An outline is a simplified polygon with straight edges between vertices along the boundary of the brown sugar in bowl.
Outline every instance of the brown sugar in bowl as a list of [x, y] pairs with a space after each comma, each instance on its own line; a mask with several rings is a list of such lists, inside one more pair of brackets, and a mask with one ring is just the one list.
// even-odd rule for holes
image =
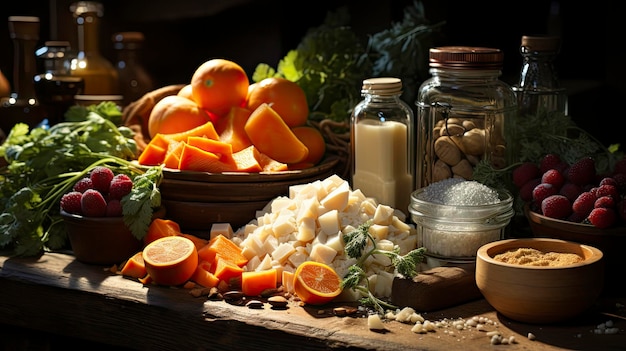
[[[604, 263], [602, 251], [594, 247], [574, 242], [547, 238], [525, 238], [501, 240], [483, 245], [477, 252], [475, 277], [478, 288], [489, 304], [505, 317], [524, 323], [543, 324], [561, 322], [578, 316], [590, 309], [602, 291], [604, 276]], [[496, 255], [519, 248], [531, 248], [543, 252], [574, 253], [584, 258], [581, 262], [558, 266], [533, 266], [514, 263], [507, 263], [494, 259]]]

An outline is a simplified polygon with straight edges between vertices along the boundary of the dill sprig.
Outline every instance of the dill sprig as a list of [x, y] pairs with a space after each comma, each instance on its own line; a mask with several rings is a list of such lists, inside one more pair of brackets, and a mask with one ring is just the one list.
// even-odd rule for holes
[[374, 237], [369, 233], [369, 229], [372, 224], [372, 220], [368, 220], [360, 225], [353, 231], [343, 235], [343, 239], [345, 243], [345, 250], [349, 257], [357, 259], [356, 263], [349, 268], [348, 272], [342, 281], [342, 288], [350, 288], [366, 295], [359, 301], [365, 305], [373, 307], [382, 315], [386, 309], [396, 309], [397, 307], [382, 300], [372, 294], [369, 288], [369, 281], [363, 267], [367, 259], [374, 255], [384, 255], [389, 258], [396, 272], [406, 278], [412, 278], [418, 274], [418, 265], [424, 260], [425, 248], [417, 248], [412, 250], [404, 255], [401, 255], [399, 247], [395, 246], [393, 250], [387, 250], [377, 247]]

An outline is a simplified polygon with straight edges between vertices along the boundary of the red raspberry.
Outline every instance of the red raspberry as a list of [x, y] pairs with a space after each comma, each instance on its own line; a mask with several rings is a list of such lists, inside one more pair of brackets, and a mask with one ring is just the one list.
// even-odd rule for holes
[[596, 175], [595, 162], [591, 157], [587, 157], [579, 160], [569, 167], [566, 177], [569, 181], [580, 186], [584, 186], [588, 184], [593, 183]]
[[520, 198], [525, 202], [529, 202], [533, 200], [533, 196], [532, 194], [535, 187], [541, 183], [541, 179], [537, 178], [535, 178], [529, 181], [520, 188], [519, 193]]
[[128, 175], [124, 174], [118, 174], [113, 177], [110, 183], [108, 191], [110, 199], [122, 199], [123, 197], [131, 192], [133, 185], [133, 181]]
[[573, 203], [580, 194], [582, 193], [582, 188], [577, 185], [572, 183], [566, 182], [561, 188], [558, 193], [564, 196], [565, 196]]
[[114, 174], [112, 170], [106, 167], [102, 166], [97, 166], [92, 170], [90, 174], [90, 178], [93, 184], [93, 189], [100, 191], [103, 195], [108, 193], [111, 181], [114, 177]]
[[613, 225], [617, 220], [617, 215], [613, 209], [600, 207], [601, 208], [596, 208], [592, 210], [587, 219], [591, 224], [598, 228], [604, 229], [609, 227]]
[[564, 196], [558, 194], [549, 196], [541, 202], [541, 208], [543, 215], [551, 218], [560, 219], [565, 219], [569, 217], [572, 212], [572, 206], [569, 200]]
[[81, 201], [82, 193], [77, 191], [72, 191], [63, 195], [60, 201], [60, 209], [68, 213], [80, 215], [82, 214]]
[[83, 215], [89, 217], [102, 217], [106, 216], [107, 209], [107, 205], [106, 201], [103, 196], [100, 192], [94, 189], [88, 189], [82, 194], [81, 201], [81, 207]]
[[76, 182], [74, 186], [73, 185], [73, 190], [81, 193], [85, 193], [83, 192], [88, 189], [93, 189], [93, 184], [90, 178], [89, 177], [85, 177]]
[[543, 173], [541, 180], [542, 183], [548, 183], [553, 185], [556, 189], [560, 190], [560, 189], [563, 185], [565, 182], [565, 178], [559, 170], [555, 169], [550, 169]]
[[556, 154], [550, 153], [551, 154], [547, 154], [541, 159], [540, 164], [540, 171], [542, 174], [551, 169], [556, 169], [562, 162], [560, 156]]
[[114, 200], [110, 200], [107, 204], [106, 211], [106, 216], [109, 217], [118, 217], [123, 216], [123, 211], [122, 206], [120, 200], [116, 199], [112, 199]]
[[619, 190], [615, 186], [607, 184], [603, 184], [605, 185], [601, 185], [596, 189], [595, 194], [598, 198], [605, 196], [611, 196], [616, 201], [620, 200], [620, 195]]
[[541, 174], [539, 168], [535, 163], [529, 162], [524, 162], [519, 166], [514, 169], [512, 173], [513, 182], [519, 190], [524, 185], [529, 181], [535, 178], [540, 178]]
[[589, 192], [582, 192], [572, 204], [572, 211], [579, 215], [583, 217], [587, 217], [588, 215], [594, 207], [595, 202], [597, 198], [593, 193]]
[[622, 193], [626, 193], [626, 173], [616, 173], [618, 174], [614, 174], [612, 177], [616, 182], [617, 183], [617, 187], [620, 191]]
[[594, 208], [604, 207], [605, 208], [614, 208], [616, 204], [616, 202], [612, 196], [606, 196], [598, 197], [594, 203]]
[[600, 180], [599, 185], [599, 186], [606, 185], [612, 185], [617, 187], [618, 185], [617, 181], [614, 178], [610, 177], [604, 177]]
[[551, 184], [545, 183], [541, 183], [534, 188], [532, 193], [533, 201], [539, 204], [546, 198], [553, 195], [558, 194], [558, 189]]
[[574, 212], [572, 212], [567, 218], [566, 220], [572, 222], [578, 223], [582, 223], [586, 218], [586, 216], [581, 216], [577, 214]]

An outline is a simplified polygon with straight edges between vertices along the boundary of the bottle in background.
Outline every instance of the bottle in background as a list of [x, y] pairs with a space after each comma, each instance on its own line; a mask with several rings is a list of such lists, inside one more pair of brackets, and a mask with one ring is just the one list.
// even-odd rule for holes
[[113, 44], [117, 57], [115, 63], [115, 69], [117, 70], [120, 84], [120, 91], [123, 96], [123, 105], [125, 106], [137, 100], [150, 91], [154, 90], [155, 86], [153, 79], [142, 64], [140, 55], [142, 46], [144, 41], [144, 35], [140, 32], [117, 32], [112, 37]]
[[565, 89], [561, 87], [555, 65], [555, 61], [560, 50], [561, 41], [559, 37], [551, 36], [523, 36], [521, 40], [520, 52], [523, 60], [518, 83], [512, 87], [517, 97], [520, 116], [533, 115], [549, 112], [560, 112], [567, 115], [568, 111], [567, 95]]
[[78, 45], [76, 57], [72, 59], [70, 67], [71, 75], [82, 77], [84, 81], [84, 88], [83, 95], [120, 95], [119, 87], [118, 74], [111, 62], [101, 54], [99, 43], [99, 27], [100, 19], [103, 14], [103, 6], [100, 2], [86, 1], [80, 1], [72, 4], [70, 8], [77, 25], [78, 40], [77, 41]]
[[16, 123], [26, 123], [31, 129], [46, 121], [47, 113], [44, 107], [40, 104], [35, 92], [33, 81], [36, 71], [35, 49], [39, 38], [40, 18], [32, 16], [10, 16], [8, 20], [10, 37], [13, 41], [14, 52], [13, 69], [13, 86], [9, 96], [0, 99], [0, 128], [3, 133], [0, 137], [0, 141], [4, 140]]
[[402, 81], [397, 78], [369, 78], [363, 81], [362, 90], [363, 100], [356, 105], [351, 116], [351, 143], [353, 157], [352, 170], [352, 189], [360, 189], [365, 196], [374, 198], [380, 203], [402, 211], [407, 215], [411, 194], [414, 189], [414, 175], [415, 125], [413, 112], [407, 104], [400, 99], [402, 92]]
[[74, 96], [82, 93], [84, 86], [84, 81], [82, 77], [71, 75], [70, 71], [71, 53], [69, 41], [46, 41], [43, 47], [37, 50], [36, 55], [42, 69], [42, 73], [35, 75], [34, 80], [35, 90], [41, 104], [45, 106], [48, 112], [48, 118], [51, 125], [64, 121], [64, 113], [75, 103]]

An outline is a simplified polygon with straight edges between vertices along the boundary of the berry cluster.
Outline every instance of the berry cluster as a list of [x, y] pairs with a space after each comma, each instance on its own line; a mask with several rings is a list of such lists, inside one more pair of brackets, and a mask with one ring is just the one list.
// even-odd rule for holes
[[588, 157], [581, 159], [570, 165], [563, 161], [555, 154], [548, 154], [541, 159], [539, 165], [528, 161], [517, 167], [513, 172], [513, 182], [518, 189], [521, 200], [530, 203], [530, 209], [547, 217], [565, 220], [573, 222], [591, 224], [599, 228], [607, 228], [626, 224], [626, 205], [624, 199], [626, 192], [626, 157], [619, 161], [610, 174], [597, 174], [594, 159]]
[[71, 191], [63, 195], [60, 201], [60, 205], [62, 210], [68, 213], [86, 216], [87, 217], [118, 217], [123, 215], [121, 201], [123, 197], [131, 192], [133, 185], [132, 179], [126, 174], [116, 174], [109, 168], [102, 166], [97, 166], [85, 177], [76, 182]]

